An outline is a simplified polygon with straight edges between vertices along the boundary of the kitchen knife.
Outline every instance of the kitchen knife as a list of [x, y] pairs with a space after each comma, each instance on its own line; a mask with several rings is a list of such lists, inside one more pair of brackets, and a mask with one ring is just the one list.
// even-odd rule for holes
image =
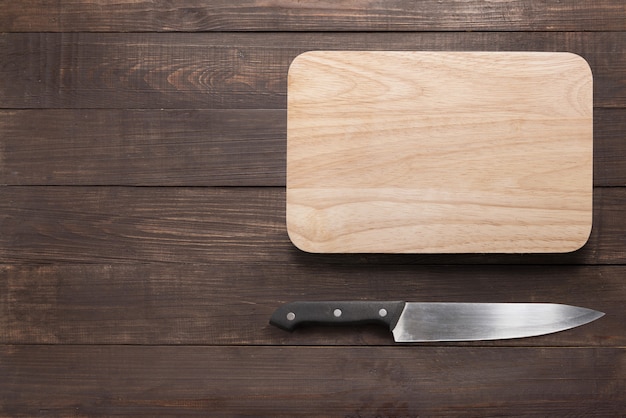
[[600, 318], [604, 313], [585, 308], [561, 304], [537, 303], [422, 303], [395, 301], [333, 301], [319, 302], [302, 301], [284, 304], [271, 315], [270, 324], [289, 331], [302, 324], [345, 325], [374, 323], [388, 326], [396, 342], [473, 341], [518, 338], [536, 336], [565, 330], [585, 324]]

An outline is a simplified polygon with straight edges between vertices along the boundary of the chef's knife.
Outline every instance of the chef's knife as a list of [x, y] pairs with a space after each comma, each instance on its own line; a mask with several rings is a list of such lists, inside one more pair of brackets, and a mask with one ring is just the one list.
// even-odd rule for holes
[[565, 330], [585, 324], [600, 318], [604, 313], [585, 308], [561, 304], [541, 303], [422, 303], [395, 301], [358, 301], [314, 302], [303, 301], [284, 304], [274, 312], [269, 323], [290, 332], [301, 324], [343, 325], [374, 323], [388, 326], [396, 342], [472, 341], [481, 340], [493, 340], [528, 337], [552, 333]]

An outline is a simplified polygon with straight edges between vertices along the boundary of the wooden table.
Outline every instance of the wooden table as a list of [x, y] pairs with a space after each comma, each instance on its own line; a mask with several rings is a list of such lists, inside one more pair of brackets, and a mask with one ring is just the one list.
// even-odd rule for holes
[[[581, 415], [620, 416], [626, 409], [626, 42], [626, 12], [622, 0], [540, 2], [515, 0], [494, 2], [445, 0], [317, 3], [248, 1], [83, 1], [0, 0], [0, 234], [0, 416], [156, 416], [274, 416]], [[460, 255], [306, 254], [289, 242], [285, 225], [286, 94], [288, 65], [300, 52], [322, 49], [364, 50], [571, 51], [587, 59], [594, 74], [594, 227], [588, 244], [574, 253], [522, 255]], [[300, 299], [405, 299], [417, 301], [510, 302], [559, 302], [589, 307], [607, 313], [601, 320], [563, 333], [510, 341], [394, 345], [389, 333], [375, 327], [309, 328], [290, 334], [268, 325], [269, 315], [281, 303]]]

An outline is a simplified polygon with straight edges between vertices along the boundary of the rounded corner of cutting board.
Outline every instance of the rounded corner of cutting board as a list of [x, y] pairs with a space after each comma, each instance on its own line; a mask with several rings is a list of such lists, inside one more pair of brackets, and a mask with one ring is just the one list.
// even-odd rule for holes
[[[289, 239], [294, 246], [299, 250], [306, 253], [321, 253], [321, 251], [316, 250], [312, 242], [304, 238], [300, 235], [291, 230], [288, 225], [287, 230], [287, 234]], [[289, 221], [288, 224], [289, 226]]]
[[587, 60], [582, 56], [576, 53], [567, 51], [569, 52], [561, 52], [560, 54], [573, 57], [576, 61], [577, 60], [580, 65], [580, 70], [585, 72], [590, 80], [593, 80], [593, 72], [591, 66]]
[[568, 246], [564, 246], [564, 247], [561, 251], [557, 251], [557, 253], [566, 254], [575, 252], [581, 250], [588, 243], [592, 233], [593, 229], [592, 215], [590, 212], [589, 216], [590, 220], [588, 224], [580, 228], [580, 238], [571, 241]]
[[293, 58], [289, 65], [288, 70], [288, 76], [292, 76], [299, 71], [303, 69], [306, 71], [307, 61], [309, 61], [309, 58], [314, 56], [321, 51], [306, 51], [299, 54]]

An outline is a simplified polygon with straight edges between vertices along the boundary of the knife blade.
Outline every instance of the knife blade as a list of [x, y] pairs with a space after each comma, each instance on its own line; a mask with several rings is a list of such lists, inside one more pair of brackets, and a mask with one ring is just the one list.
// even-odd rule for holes
[[306, 324], [329, 325], [380, 324], [389, 328], [396, 342], [476, 341], [521, 338], [542, 335], [567, 330], [591, 322], [603, 316], [604, 313], [586, 308], [561, 304], [545, 303], [457, 303], [384, 301], [299, 301], [280, 306], [271, 316], [269, 323], [287, 331], [293, 331], [296, 327]]

